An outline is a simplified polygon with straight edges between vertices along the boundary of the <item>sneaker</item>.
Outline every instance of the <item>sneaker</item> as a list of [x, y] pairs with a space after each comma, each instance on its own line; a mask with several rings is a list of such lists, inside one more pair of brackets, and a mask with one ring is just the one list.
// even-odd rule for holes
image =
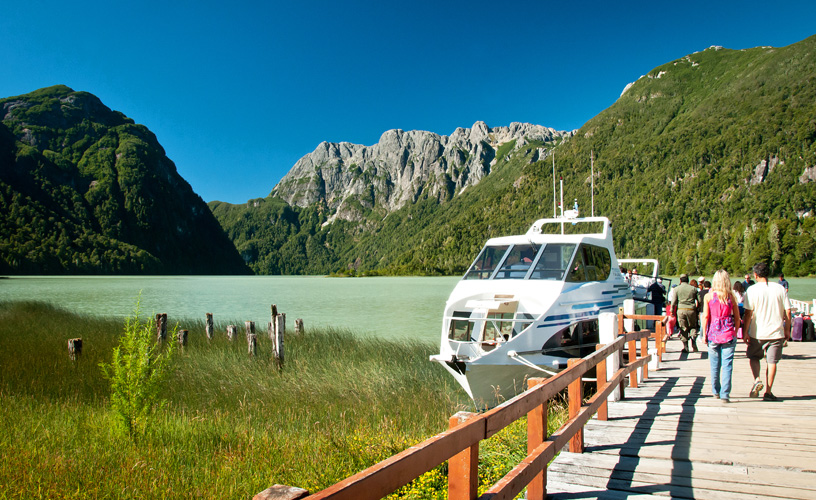
[[721, 398], [720, 401], [725, 404], [725, 403], [729, 403], [731, 402], [729, 398]]
[[764, 384], [760, 380], [756, 380], [754, 383], [749, 395], [752, 398], [757, 398], [759, 395], [760, 391], [764, 388]]
[[763, 400], [766, 401], [777, 401], [778, 399], [776, 396], [769, 392], [766, 392], [763, 396]]

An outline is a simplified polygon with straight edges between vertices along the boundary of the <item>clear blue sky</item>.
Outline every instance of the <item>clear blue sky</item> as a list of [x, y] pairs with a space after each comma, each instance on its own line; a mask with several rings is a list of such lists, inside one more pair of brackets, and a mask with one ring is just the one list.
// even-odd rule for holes
[[450, 1], [244, 1], [15, 1], [7, 0], [0, 9], [0, 98], [59, 84], [97, 95], [106, 105], [151, 128], [182, 175], [204, 199], [242, 203], [251, 198], [266, 196], [297, 160], [325, 141], [375, 145], [384, 131], [395, 128], [427, 130], [445, 135], [480, 120], [495, 128], [515, 121], [539, 124], [562, 130], [575, 129], [616, 101], [625, 85], [657, 66], [716, 44], [735, 49], [768, 45], [782, 47], [816, 34], [816, 0], [797, 0], [784, 2], [687, 0], [682, 2]]

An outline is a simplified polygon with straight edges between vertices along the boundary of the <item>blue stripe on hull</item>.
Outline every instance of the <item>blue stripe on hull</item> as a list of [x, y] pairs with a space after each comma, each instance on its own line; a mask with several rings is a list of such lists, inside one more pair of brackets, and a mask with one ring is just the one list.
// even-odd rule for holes
[[554, 326], [559, 326], [572, 324], [577, 320], [597, 316], [600, 312], [612, 309], [616, 309], [620, 305], [616, 305], [613, 301], [590, 305], [589, 307], [601, 306], [589, 311], [580, 313], [549, 316], [545, 318], [543, 323], [537, 326], [537, 328], [546, 328]]

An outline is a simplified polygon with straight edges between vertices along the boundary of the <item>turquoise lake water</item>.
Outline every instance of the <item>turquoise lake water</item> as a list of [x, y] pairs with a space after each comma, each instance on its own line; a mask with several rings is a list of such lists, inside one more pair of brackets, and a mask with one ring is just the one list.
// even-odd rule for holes
[[[141, 309], [143, 318], [158, 312], [167, 313], [171, 323], [189, 318], [203, 320], [207, 312], [213, 313], [216, 322], [228, 321], [242, 325], [244, 321], [255, 321], [258, 330], [264, 330], [270, 319], [270, 308], [273, 303], [287, 316], [287, 324], [292, 327], [296, 318], [302, 318], [307, 329], [311, 326], [334, 326], [389, 339], [412, 338], [435, 342], [439, 341], [444, 303], [460, 277], [409, 277], [333, 278], [310, 276], [251, 276], [247, 277], [207, 276], [142, 276], [136, 277], [15, 277], [0, 280], [0, 300], [38, 300], [57, 304], [69, 310], [101, 316], [124, 318], [132, 312], [141, 291]], [[816, 296], [816, 278], [790, 278], [790, 298], [812, 301]]]
[[60, 305], [68, 310], [102, 316], [123, 318], [131, 314], [141, 292], [141, 311], [143, 318], [158, 312], [167, 313], [171, 323], [188, 318], [204, 320], [206, 312], [212, 312], [216, 322], [228, 321], [243, 325], [243, 321], [255, 321], [256, 328], [263, 331], [270, 320], [271, 305], [276, 304], [279, 312], [286, 313], [288, 328], [293, 328], [295, 318], [303, 318], [305, 326], [334, 326], [385, 338], [413, 338], [435, 341], [439, 339], [445, 302], [460, 277], [409, 277], [333, 278], [310, 276], [176, 276], [124, 277], [35, 277], [0, 278], [0, 300], [38, 300]]

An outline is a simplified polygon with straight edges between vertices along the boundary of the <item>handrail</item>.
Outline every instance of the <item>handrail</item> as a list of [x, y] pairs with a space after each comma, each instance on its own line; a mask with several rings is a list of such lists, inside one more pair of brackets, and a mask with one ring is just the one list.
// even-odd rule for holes
[[[568, 368], [547, 379], [530, 379], [527, 391], [482, 414], [461, 413], [451, 417], [449, 429], [306, 498], [310, 500], [335, 499], [372, 500], [382, 498], [443, 463], [449, 461], [449, 500], [463, 499], [472, 500], [477, 497], [478, 475], [478, 443], [492, 436], [524, 415], [528, 415], [528, 456], [483, 495], [479, 499], [513, 498], [527, 486], [529, 499], [546, 498], [546, 466], [568, 442], [572, 452], [583, 452], [583, 426], [597, 412], [602, 420], [606, 419], [607, 398], [630, 374], [630, 386], [636, 386], [637, 380], [633, 372], [641, 367], [644, 380], [648, 376], [646, 365], [651, 359], [645, 346], [651, 336], [662, 341], [662, 333], [646, 330], [624, 333], [621, 313], [617, 339], [610, 344], [597, 346], [597, 351], [583, 358], [570, 360]], [[569, 389], [569, 420], [551, 436], [546, 436], [547, 402], [565, 389]], [[623, 351], [624, 343], [629, 345], [629, 362], [606, 380], [606, 359]], [[597, 391], [583, 406], [582, 375], [597, 365]], [[661, 316], [637, 315], [637, 319], [654, 320], [658, 331], [662, 328]], [[642, 342], [639, 358], [634, 345], [638, 339]]]

